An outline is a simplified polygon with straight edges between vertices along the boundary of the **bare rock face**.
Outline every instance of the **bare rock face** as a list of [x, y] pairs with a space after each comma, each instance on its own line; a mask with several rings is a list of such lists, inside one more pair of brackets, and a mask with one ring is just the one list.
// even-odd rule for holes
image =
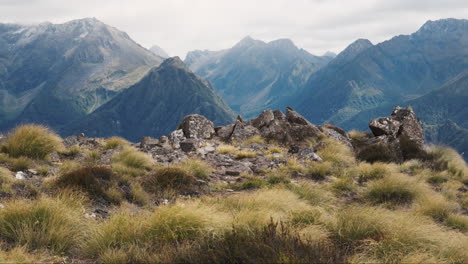
[[396, 138], [401, 138], [399, 137], [404, 136], [411, 140], [420, 145], [424, 144], [424, 134], [422, 126], [414, 111], [410, 107], [404, 108], [399, 107], [395, 107], [390, 117], [387, 117], [375, 119], [370, 122], [369, 126], [373, 134], [377, 137], [387, 135]]
[[275, 117], [273, 111], [268, 109], [268, 110], [263, 111], [258, 117], [251, 120], [250, 119], [250, 124], [258, 129], [260, 129], [268, 125], [275, 120]]
[[177, 129], [182, 129], [185, 137], [187, 138], [206, 139], [211, 139], [215, 133], [213, 122], [202, 116], [197, 114], [193, 114], [185, 117]]
[[180, 148], [180, 143], [187, 138], [185, 137], [184, 132], [182, 129], [179, 129], [172, 132], [171, 133], [168, 138], [169, 141], [172, 146], [177, 149]]
[[[392, 113], [389, 117], [378, 118], [371, 121], [369, 125], [373, 135], [370, 135], [359, 142], [359, 144], [354, 144], [357, 148], [358, 156], [369, 156], [371, 146], [372, 147], [377, 147], [381, 153], [374, 153], [373, 155], [378, 158], [377, 155], [384, 157], [388, 160], [399, 161], [403, 161], [408, 159], [415, 158], [424, 153], [424, 134], [422, 126], [414, 111], [409, 107], [403, 108], [399, 107], [395, 107]], [[376, 152], [375, 148], [372, 152]]]
[[401, 123], [397, 120], [391, 117], [383, 117], [385, 118], [380, 118], [372, 120], [369, 125], [370, 128], [372, 132], [375, 136], [389, 135], [390, 136], [396, 136], [398, 132], [401, 125]]

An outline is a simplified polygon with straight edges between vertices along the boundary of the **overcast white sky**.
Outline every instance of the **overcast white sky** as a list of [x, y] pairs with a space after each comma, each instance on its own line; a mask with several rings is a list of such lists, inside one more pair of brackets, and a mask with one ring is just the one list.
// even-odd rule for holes
[[0, 0], [0, 22], [36, 23], [46, 21], [60, 23], [79, 18], [94, 17], [108, 24], [127, 32], [133, 39], [147, 48], [156, 43], [171, 55], [185, 57], [186, 52], [195, 49], [206, 49], [215, 50], [229, 48], [247, 35], [266, 41], [282, 38], [290, 38], [299, 46], [314, 54], [320, 55], [326, 51], [339, 52], [356, 39], [365, 38], [377, 43], [400, 34], [408, 34], [417, 30], [425, 21], [451, 17], [468, 19], [468, 0], [462, 0], [78, 0]]

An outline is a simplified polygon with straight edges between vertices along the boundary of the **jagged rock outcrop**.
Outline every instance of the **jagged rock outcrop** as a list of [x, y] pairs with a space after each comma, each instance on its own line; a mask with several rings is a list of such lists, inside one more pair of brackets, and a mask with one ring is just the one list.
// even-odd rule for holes
[[[354, 142], [354, 146], [357, 148], [358, 156], [363, 156], [367, 157], [371, 155], [377, 155], [380, 153], [370, 153], [373, 152], [378, 152], [377, 149], [381, 152], [387, 152], [379, 155], [385, 155], [386, 159], [397, 161], [401, 161], [416, 157], [422, 153], [424, 146], [424, 133], [422, 125], [420, 121], [411, 107], [402, 108], [397, 106], [389, 117], [378, 118], [371, 121], [370, 120], [369, 127], [373, 133], [364, 138]], [[373, 160], [374, 156], [369, 159]]]
[[183, 133], [186, 138], [205, 139], [210, 139], [215, 133], [214, 127], [213, 123], [203, 116], [197, 114], [193, 114], [185, 117], [179, 126], [179, 129], [182, 129]]
[[377, 137], [382, 136], [386, 136], [393, 137], [397, 139], [403, 136], [416, 143], [422, 146], [424, 143], [424, 134], [421, 122], [420, 122], [412, 108], [408, 107], [404, 108], [399, 107], [395, 107], [390, 117], [379, 118], [375, 119], [370, 122], [369, 126], [373, 134]]
[[309, 138], [316, 138], [324, 131], [319, 127], [314, 125], [308, 121], [302, 116], [291, 108], [287, 106], [286, 115], [279, 110], [265, 110], [257, 117], [246, 123], [242, 118], [238, 117], [237, 121], [233, 124], [222, 127], [216, 128], [216, 136], [217, 136], [224, 141], [241, 141], [256, 135], [260, 135], [266, 139], [273, 140], [285, 145], [302, 143]]

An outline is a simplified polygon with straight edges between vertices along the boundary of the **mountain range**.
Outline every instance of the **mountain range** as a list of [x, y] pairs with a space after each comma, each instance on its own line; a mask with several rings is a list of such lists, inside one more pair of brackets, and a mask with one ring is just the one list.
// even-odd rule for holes
[[91, 17], [60, 24], [43, 23], [36, 25], [0, 24], [0, 129], [4, 131], [20, 123], [33, 122], [48, 125], [65, 135], [84, 132], [94, 136], [107, 136], [118, 135], [133, 140], [145, 135], [159, 136], [173, 129], [184, 114], [199, 113], [220, 124], [232, 121], [235, 113], [249, 119], [265, 109], [280, 109], [291, 106], [314, 123], [331, 122], [347, 129], [366, 129], [368, 120], [388, 115], [394, 105], [408, 105], [414, 108], [426, 128], [426, 138], [433, 142], [448, 144], [461, 152], [468, 152], [468, 106], [466, 102], [468, 91], [468, 19], [445, 19], [427, 22], [414, 34], [397, 36], [376, 45], [365, 39], [358, 39], [337, 55], [329, 52], [321, 56], [314, 55], [298, 47], [288, 38], [266, 42], [247, 37], [228, 49], [218, 51], [198, 50], [189, 52], [183, 62], [178, 58], [167, 58], [168, 54], [157, 45], [148, 50], [135, 42], [125, 33]]
[[233, 110], [248, 118], [255, 116], [265, 109], [269, 108], [273, 109], [282, 108], [287, 105], [292, 97], [297, 94], [313, 73], [328, 63], [333, 58], [329, 56], [315, 56], [302, 49], [296, 47], [290, 39], [280, 39], [266, 43], [247, 36], [230, 49], [218, 51], [194, 51], [188, 53], [185, 62], [195, 73], [212, 82], [220, 95]]

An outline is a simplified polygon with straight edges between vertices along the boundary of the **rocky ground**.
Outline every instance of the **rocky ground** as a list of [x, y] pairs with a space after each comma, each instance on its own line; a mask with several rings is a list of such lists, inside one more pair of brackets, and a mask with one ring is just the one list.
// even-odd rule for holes
[[[265, 226], [283, 224], [293, 232], [282, 238], [278, 251], [299, 262], [308, 262], [303, 254], [283, 239], [296, 239], [315, 254], [314, 248], [326, 242], [327, 246], [320, 255], [321, 262], [390, 261], [393, 257], [402, 262], [416, 254], [415, 261], [468, 262], [468, 256], [458, 249], [468, 243], [468, 180], [467, 167], [463, 160], [451, 150], [425, 145], [422, 126], [412, 109], [396, 107], [389, 117], [372, 120], [369, 125], [371, 132], [345, 131], [329, 123], [319, 126], [312, 124], [290, 107], [286, 112], [267, 110], [248, 122], [239, 117], [233, 124], [218, 127], [201, 115], [187, 115], [174, 132], [159, 138], [143, 137], [139, 143], [132, 143], [120, 138], [88, 138], [84, 134], [61, 139], [55, 136], [59, 147], [48, 152], [46, 156], [31, 156], [35, 138], [30, 136], [25, 143], [19, 144], [18, 130], [1, 137], [0, 170], [2, 185], [0, 195], [0, 234], [3, 238], [1, 259], [8, 261], [40, 257], [47, 261], [86, 262], [137, 262], [141, 261], [226, 262], [227, 255], [200, 254], [195, 248], [204, 248], [207, 234], [220, 243], [228, 243], [229, 227], [238, 223], [255, 234]], [[33, 229], [26, 229], [27, 237], [19, 234], [16, 228], [11, 234], [11, 209], [24, 201], [36, 208], [42, 208], [43, 202], [65, 204], [67, 208], [80, 208], [62, 215], [70, 214], [86, 225], [76, 232], [79, 242], [65, 236], [58, 244], [70, 243], [69, 247], [57, 249], [53, 237], [56, 229], [43, 226], [45, 234]], [[437, 242], [419, 231], [403, 231], [423, 237], [419, 240], [392, 239], [406, 247], [415, 243], [423, 243], [406, 252], [399, 248], [385, 248], [390, 237], [402, 234], [387, 220], [373, 218], [375, 213], [402, 225], [412, 217], [445, 238]], [[138, 237], [129, 238], [126, 222], [119, 222], [124, 215], [127, 222], [144, 223], [136, 229], [143, 233], [160, 232], [177, 234], [176, 243], [160, 240], [162, 233], [150, 239], [139, 233]], [[347, 226], [354, 216], [361, 220], [367, 228], [378, 223], [377, 235], [370, 235], [358, 226]], [[242, 250], [225, 254], [247, 254], [231, 262], [243, 262], [257, 258]], [[298, 234], [313, 234], [324, 239], [312, 242]], [[16, 145], [26, 146], [30, 154], [15, 154]], [[274, 253], [261, 257], [274, 262], [281, 260]], [[452, 257], [441, 251], [447, 247], [453, 250]], [[63, 197], [74, 197], [80, 201], [77, 205]], [[350, 228], [349, 233], [342, 236], [340, 228]], [[187, 224], [192, 231], [177, 232]], [[41, 224], [46, 218], [39, 217], [32, 222]], [[167, 253], [151, 253], [166, 247]], [[450, 239], [458, 242], [457, 246], [447, 244]], [[343, 210], [349, 211], [345, 219], [340, 215]], [[111, 231], [116, 220], [119, 231]], [[374, 241], [377, 250], [365, 243]], [[195, 218], [185, 222], [186, 213]], [[67, 218], [59, 221], [65, 223], [75, 223]], [[119, 233], [116, 238], [105, 232]], [[254, 205], [249, 203], [257, 200], [264, 201]], [[188, 254], [183, 260], [175, 256]], [[190, 225], [199, 220], [204, 224]], [[156, 222], [156, 218], [170, 226]], [[14, 221], [21, 222], [25, 215]], [[429, 250], [426, 244], [436, 247]], [[166, 210], [178, 212], [165, 214]], [[209, 215], [217, 219], [205, 219]]]

